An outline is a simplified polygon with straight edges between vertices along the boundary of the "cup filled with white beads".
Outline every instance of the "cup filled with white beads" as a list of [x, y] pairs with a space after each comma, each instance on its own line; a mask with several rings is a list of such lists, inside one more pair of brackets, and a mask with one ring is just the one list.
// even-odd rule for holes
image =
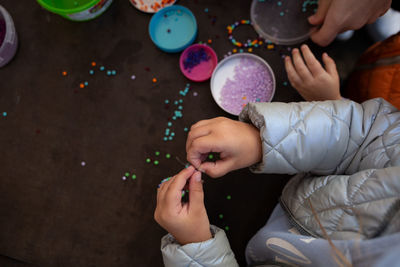
[[211, 90], [213, 98], [220, 107], [227, 112], [233, 115], [238, 115], [246, 104], [250, 102], [270, 102], [274, 96], [276, 84], [274, 74], [268, 63], [260, 57], [249, 53], [239, 53], [226, 58], [219, 63], [212, 74], [211, 83]]

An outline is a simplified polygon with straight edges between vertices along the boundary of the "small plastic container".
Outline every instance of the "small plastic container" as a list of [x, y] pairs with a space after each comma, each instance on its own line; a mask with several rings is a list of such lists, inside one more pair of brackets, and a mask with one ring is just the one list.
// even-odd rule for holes
[[165, 52], [173, 53], [180, 52], [193, 43], [197, 35], [197, 22], [192, 12], [185, 7], [178, 5], [174, 5], [162, 9], [153, 15], [150, 21], [149, 28], [149, 33], [152, 41], [157, 47]]
[[182, 53], [180, 57], [180, 68], [185, 77], [193, 81], [198, 82], [202, 82], [207, 80], [211, 77], [214, 70], [218, 62], [217, 56], [215, 52], [212, 48], [207, 45], [201, 44], [194, 44], [185, 49]]
[[272, 0], [253, 0], [251, 7], [251, 21], [254, 28], [261, 37], [274, 43], [284, 45], [292, 45], [305, 41], [316, 28], [310, 24], [308, 22], [307, 18], [315, 13], [317, 6], [317, 0], [296, 1]]
[[210, 85], [212, 95], [217, 104], [224, 110], [233, 115], [238, 115], [246, 104], [250, 102], [270, 102], [274, 96], [276, 83], [274, 74], [268, 63], [260, 57], [249, 53], [239, 53], [226, 58], [219, 63], [213, 72]]
[[175, 0], [129, 0], [132, 5], [139, 10], [146, 13], [155, 13], [164, 8], [172, 5], [177, 1]]
[[18, 44], [18, 40], [16, 31], [13, 20], [8, 12], [0, 5], [0, 67], [4, 66], [13, 58], [16, 53]]
[[111, 4], [113, 0], [37, 0], [40, 5], [44, 8], [51, 12], [55, 13], [61, 16], [74, 21], [87, 21], [95, 18], [99, 16], [106, 11]]

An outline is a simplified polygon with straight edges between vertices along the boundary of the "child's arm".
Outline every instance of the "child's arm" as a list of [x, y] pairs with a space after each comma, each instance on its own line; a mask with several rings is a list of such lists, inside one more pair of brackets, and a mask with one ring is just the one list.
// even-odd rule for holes
[[[201, 174], [191, 166], [168, 180], [164, 180], [160, 186], [157, 193], [157, 206], [154, 215], [155, 220], [166, 230], [170, 233], [162, 239], [162, 244], [161, 248], [165, 266], [170, 267], [189, 266], [192, 262], [196, 262], [198, 266], [208, 266], [212, 267], [221, 266], [238, 266], [233, 253], [230, 248], [229, 243], [223, 230], [210, 225], [206, 210], [204, 204], [204, 196], [201, 178]], [[182, 202], [182, 192], [187, 186], [189, 190], [189, 200], [186, 204]]]
[[[321, 65], [317, 59], [316, 59], [307, 45], [302, 45], [301, 48], [302, 56], [297, 48], [292, 50], [293, 63], [290, 57], [285, 57], [285, 66], [288, 76], [288, 78], [291, 84], [300, 94], [305, 100], [310, 101], [339, 100], [341, 99], [340, 91], [339, 78], [334, 60], [324, 53], [322, 57], [325, 65], [325, 70]], [[303, 61], [302, 54], [304, 58]]]
[[[240, 120], [251, 124], [243, 127], [243, 122], [239, 123], [225, 118], [224, 123], [216, 121], [222, 119], [214, 119], [196, 124], [202, 127], [192, 127], [187, 142], [187, 159], [197, 168], [203, 170], [212, 177], [217, 177], [232, 170], [255, 164], [251, 169], [256, 172], [293, 174], [300, 172], [312, 172], [319, 175], [330, 174], [353, 173], [360, 170], [370, 168], [382, 168], [391, 164], [390, 159], [379, 154], [381, 150], [377, 149], [389, 137], [396, 134], [395, 129], [400, 126], [400, 112], [383, 99], [375, 99], [359, 104], [346, 100], [315, 102], [285, 103], [251, 103], [246, 106], [240, 115]], [[220, 159], [215, 163], [202, 162], [209, 152], [220, 152]], [[255, 144], [260, 144], [262, 153], [259, 158], [260, 147]], [[392, 145], [387, 152], [392, 153], [390, 149], [396, 149]], [[252, 130], [253, 124], [257, 130]], [[229, 127], [223, 125], [229, 123]]]

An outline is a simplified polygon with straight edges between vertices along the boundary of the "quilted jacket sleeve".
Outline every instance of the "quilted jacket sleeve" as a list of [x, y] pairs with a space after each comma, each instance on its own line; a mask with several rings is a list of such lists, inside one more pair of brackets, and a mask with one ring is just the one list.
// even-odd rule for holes
[[385, 140], [393, 140], [393, 135], [399, 136], [399, 129], [400, 114], [397, 109], [384, 100], [377, 98], [359, 104], [352, 101], [346, 100], [315, 102], [285, 103], [251, 103], [246, 106], [239, 117], [241, 121], [250, 122], [259, 129], [263, 148], [263, 161], [251, 167], [252, 171], [260, 173], [285, 173], [292, 174], [302, 172], [310, 172], [318, 175], [337, 174], [351, 174], [363, 169], [388, 167], [400, 165], [390, 160], [396, 157], [382, 155], [382, 153], [399, 153], [398, 149], [392, 152], [387, 150], [390, 144], [384, 144]]
[[177, 243], [175, 239], [169, 234], [162, 238], [161, 247], [164, 263], [166, 267], [201, 267], [205, 266], [210, 267], [217, 267], [227, 266], [232, 267], [239, 266], [236, 261], [224, 231], [215, 226], [211, 226], [211, 230], [213, 234], [213, 238], [204, 242], [187, 244], [183, 246]]

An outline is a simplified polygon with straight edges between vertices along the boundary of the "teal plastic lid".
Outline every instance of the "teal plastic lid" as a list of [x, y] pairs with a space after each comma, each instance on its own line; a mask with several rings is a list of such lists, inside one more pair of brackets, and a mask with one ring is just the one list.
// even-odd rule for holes
[[157, 47], [166, 52], [173, 53], [180, 52], [193, 43], [197, 34], [197, 22], [192, 12], [185, 7], [178, 5], [174, 5], [164, 8], [152, 16], [149, 26], [149, 32], [151, 39]]

